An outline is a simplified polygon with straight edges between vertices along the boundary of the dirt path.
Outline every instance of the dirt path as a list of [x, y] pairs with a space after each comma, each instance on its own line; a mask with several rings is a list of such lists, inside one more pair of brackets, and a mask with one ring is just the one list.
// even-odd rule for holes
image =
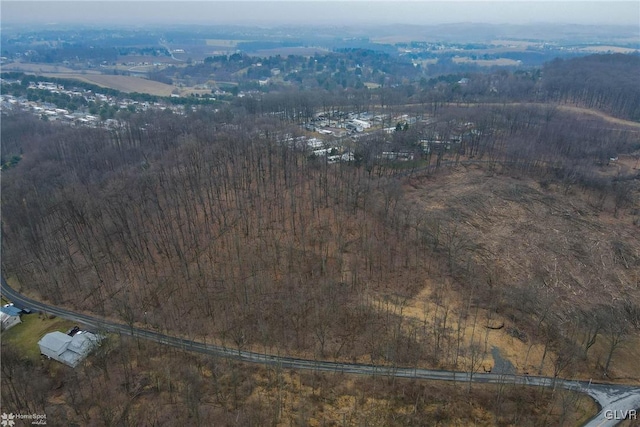
[[467, 107], [490, 106], [515, 106], [548, 107], [554, 107], [564, 111], [580, 114], [584, 114], [598, 117], [610, 123], [628, 126], [640, 129], [640, 122], [636, 122], [615, 117], [600, 111], [592, 109], [563, 104], [541, 103], [530, 102], [528, 103], [513, 102], [511, 103], [446, 103], [446, 105], [452, 106]]
[[[608, 122], [618, 124], [634, 127], [640, 129], [640, 123], [632, 121], [621, 119], [607, 114], [600, 111], [579, 107], [567, 105], [556, 105], [559, 109], [563, 110], [577, 113], [586, 114], [599, 117]], [[537, 104], [540, 105], [546, 105], [544, 104]]]

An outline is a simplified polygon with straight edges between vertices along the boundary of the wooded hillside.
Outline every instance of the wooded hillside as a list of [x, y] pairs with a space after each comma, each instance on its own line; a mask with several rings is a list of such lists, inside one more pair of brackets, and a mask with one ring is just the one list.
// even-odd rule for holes
[[[431, 203], [417, 202], [412, 187], [431, 195], [430, 174], [409, 176], [392, 164], [376, 162], [375, 149], [384, 150], [384, 143], [362, 142], [363, 161], [331, 165], [290, 144], [285, 136], [299, 132], [274, 119], [202, 111], [185, 116], [164, 112], [134, 116], [118, 130], [62, 127], [19, 115], [3, 120], [11, 146], [24, 154], [18, 165], [3, 172], [3, 269], [22, 284], [23, 290], [45, 300], [161, 331], [243, 348], [324, 358], [476, 370], [491, 361], [488, 331], [479, 358], [476, 327], [482, 320], [490, 327], [496, 318], [511, 322], [509, 330], [530, 344], [522, 369], [546, 373], [547, 352], [569, 347], [573, 372], [608, 372], [618, 344], [605, 348], [606, 336], [634, 337], [639, 324], [637, 285], [640, 256], [630, 230], [637, 226], [637, 179], [629, 171], [613, 176], [602, 168], [610, 153], [633, 151], [634, 132], [613, 130], [549, 109], [522, 107], [463, 109], [452, 107], [440, 111], [441, 124], [472, 118], [480, 132], [440, 167], [440, 155], [426, 158], [445, 174], [465, 158], [492, 174], [514, 175], [539, 181], [539, 188], [530, 183], [489, 193], [482, 186], [456, 197], [457, 183]], [[542, 220], [549, 205], [553, 211], [568, 209], [558, 197], [573, 197], [572, 211], [609, 216], [619, 231], [595, 237], [590, 229], [605, 230], [603, 223], [590, 219], [587, 227], [561, 226], [557, 233], [580, 233], [562, 264], [551, 256], [543, 265], [530, 264], [528, 251], [485, 232], [520, 209], [541, 211], [529, 221]], [[590, 238], [602, 239], [598, 251], [607, 275], [579, 241]], [[545, 223], [516, 230], [540, 230], [540, 236], [524, 233], [522, 239], [541, 238]], [[535, 307], [549, 307], [547, 297], [561, 301], [543, 317]], [[509, 211], [502, 216], [488, 213], [486, 208], [497, 203]], [[561, 242], [546, 239], [538, 245], [543, 254]], [[589, 350], [598, 338], [602, 346], [589, 362]], [[584, 270], [592, 269], [597, 281], [584, 282]], [[590, 326], [592, 308], [605, 304]], [[574, 317], [567, 318], [568, 303], [577, 304]], [[593, 299], [571, 297], [572, 288]], [[530, 266], [514, 270], [512, 262], [524, 262]], [[586, 123], [603, 129], [595, 134]], [[533, 347], [537, 360], [528, 356]]]
[[344, 357], [381, 356], [400, 361], [417, 360], [422, 345], [399, 328], [401, 320], [390, 313], [379, 312], [371, 306], [369, 293], [393, 285], [393, 293], [410, 294], [417, 290], [417, 277], [426, 273], [426, 260], [419, 252], [420, 243], [406, 233], [401, 211], [396, 210], [400, 187], [348, 165], [329, 168], [326, 162], [312, 161], [296, 149], [275, 141], [281, 131], [268, 124], [208, 123], [209, 117], [194, 117], [187, 128], [182, 117], [156, 116], [117, 132], [53, 128], [24, 142], [25, 156], [10, 178], [3, 179], [4, 264], [29, 290], [50, 301], [197, 338], [214, 337], [240, 347], [260, 344], [270, 349], [312, 351], [321, 356]]
[[615, 115], [640, 122], [640, 86], [638, 82], [638, 76], [640, 72], [640, 56], [636, 55], [612, 54], [605, 55], [593, 55], [567, 60], [557, 59], [544, 65], [542, 79], [543, 87], [550, 99], [557, 101], [573, 103], [601, 110]]

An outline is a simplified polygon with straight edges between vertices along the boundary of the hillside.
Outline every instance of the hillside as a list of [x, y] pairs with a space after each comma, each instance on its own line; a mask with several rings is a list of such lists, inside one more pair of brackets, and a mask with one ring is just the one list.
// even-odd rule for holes
[[543, 87], [550, 99], [576, 104], [590, 108], [598, 109], [618, 116], [640, 122], [640, 89], [637, 83], [637, 76], [640, 71], [640, 56], [636, 55], [614, 54], [599, 54], [567, 60], [557, 59], [546, 64], [543, 68]]
[[[145, 322], [153, 328], [188, 332], [199, 339], [208, 336], [241, 347], [248, 345], [350, 358], [381, 351], [377, 346], [409, 337], [398, 336], [389, 323], [390, 314], [379, 313], [367, 303], [365, 289], [383, 289], [397, 273], [407, 278], [407, 285], [393, 286], [396, 292], [413, 293], [415, 278], [424, 272], [419, 259], [406, 264], [408, 247], [396, 230], [386, 226], [382, 217], [389, 206], [379, 205], [374, 182], [364, 169], [348, 167], [330, 168], [249, 129], [226, 126], [212, 128], [196, 121], [186, 130], [180, 117], [165, 116], [148, 135], [126, 134], [117, 146], [108, 133], [57, 129], [57, 136], [41, 135], [38, 150], [25, 155], [18, 167], [9, 171], [3, 181], [3, 212], [6, 219], [5, 267], [40, 298], [132, 322]], [[366, 336], [376, 336], [375, 348], [367, 347]], [[176, 316], [176, 312], [188, 313], [190, 317]], [[90, 137], [92, 145], [83, 144]]]
[[[433, 177], [393, 179], [394, 168], [328, 164], [276, 140], [282, 131], [267, 121], [247, 124], [221, 122], [217, 117], [192, 116], [187, 127], [183, 117], [165, 113], [148, 114], [115, 134], [96, 129], [35, 128], [21, 141], [25, 156], [17, 167], [3, 173], [4, 268], [24, 285], [24, 290], [42, 299], [137, 324], [240, 347], [349, 360], [461, 368], [478, 335], [461, 333], [466, 324], [479, 329], [482, 321], [472, 315], [475, 309], [506, 317], [536, 345], [574, 345], [586, 333], [583, 316], [601, 306], [622, 311], [621, 325], [637, 322], [639, 254], [633, 231], [637, 229], [637, 187], [632, 175], [607, 185], [607, 177], [589, 174], [584, 159], [577, 170], [574, 159], [603, 155], [588, 142], [570, 151], [561, 142], [568, 118], [558, 115], [537, 132], [548, 144], [525, 152], [516, 147], [536, 135], [516, 117], [531, 119], [540, 112], [529, 110], [527, 117], [493, 110], [493, 121], [511, 131], [495, 140], [480, 141], [479, 155], [496, 159], [496, 147], [505, 146], [510, 159], [518, 152], [528, 153], [526, 163], [515, 160], [515, 176], [536, 176], [535, 156], [556, 156], [553, 174], [544, 173], [539, 183], [515, 180], [507, 169], [501, 171], [490, 162], [486, 171], [471, 169], [452, 182], [447, 168]], [[425, 293], [437, 303], [420, 320], [431, 327], [421, 330], [406, 319], [402, 304]], [[457, 322], [439, 326], [443, 294], [452, 290], [460, 293], [449, 296], [461, 307]], [[490, 347], [485, 342], [482, 355], [491, 366]], [[596, 331], [606, 341], [602, 318]], [[577, 329], [564, 331], [555, 326], [568, 323]], [[600, 361], [608, 372], [611, 361]], [[604, 368], [580, 366], [581, 371]], [[561, 333], [549, 336], [542, 329]]]
[[[636, 130], [565, 111], [528, 105], [441, 107], [434, 121], [415, 125], [386, 141], [374, 132], [354, 145], [354, 161], [332, 164], [289, 142], [301, 131], [273, 117], [203, 110], [182, 115], [161, 111], [132, 115], [116, 129], [62, 126], [19, 114], [3, 116], [3, 150], [21, 155], [13, 166], [2, 171], [3, 271], [20, 291], [35, 298], [145, 328], [240, 349], [313, 358], [404, 366], [597, 379], [639, 384], [637, 366], [640, 344], [640, 245], [637, 239], [639, 207]], [[336, 419], [345, 406], [362, 405], [378, 425], [410, 423], [415, 414], [431, 414], [433, 407], [388, 402], [387, 390], [397, 390], [395, 383], [383, 384], [381, 393], [357, 399], [353, 393], [366, 385], [339, 380], [346, 388], [331, 397], [259, 370], [223, 388], [255, 387], [234, 395], [236, 409], [280, 419], [283, 413], [272, 409], [273, 381], [284, 381], [294, 394], [279, 394], [318, 419]], [[157, 393], [171, 402], [175, 373], [144, 373], [144, 357], [134, 364], [136, 351], [118, 342], [113, 354], [119, 354], [128, 395], [138, 409], [152, 403], [138, 396]], [[412, 135], [443, 134], [472, 121], [476, 130], [455, 149], [425, 153], [415, 162], [381, 161], [379, 153], [391, 144], [415, 146]], [[233, 411], [219, 401], [209, 413], [201, 402], [222, 392], [198, 384], [196, 371], [175, 387], [184, 392], [184, 405], [175, 414], [225, 419]], [[519, 398], [542, 417], [582, 413], [576, 400], [551, 393], [543, 403], [525, 392]], [[409, 385], [401, 388], [418, 401], [432, 390]], [[478, 403], [478, 419], [495, 422], [487, 403]], [[451, 401], [459, 402], [466, 393], [451, 388]], [[442, 417], [456, 423], [453, 403]], [[557, 412], [552, 399], [563, 399], [564, 410]], [[96, 402], [85, 413], [96, 418]], [[142, 375], [138, 386], [131, 376], [133, 371]], [[523, 413], [513, 405], [509, 417]], [[386, 407], [391, 420], [377, 413]], [[314, 398], [331, 403], [313, 406]], [[123, 397], [114, 385], [108, 392]], [[113, 384], [105, 372], [104, 384]]]
[[[484, 329], [476, 332], [486, 349], [495, 346], [521, 372], [553, 374], [559, 357], [571, 354], [576, 358], [564, 373], [586, 377], [593, 375], [606, 363], [612, 331], [604, 332], [607, 327], [631, 314], [637, 323], [637, 306], [640, 296], [640, 245], [636, 237], [638, 224], [637, 216], [628, 214], [616, 216], [597, 207], [611, 203], [583, 190], [568, 190], [507, 171], [493, 171], [471, 164], [434, 177], [412, 179], [406, 185], [407, 204], [424, 213], [424, 230], [432, 235], [438, 230], [440, 238], [432, 243], [449, 264], [455, 279], [450, 282], [430, 278], [429, 285], [419, 295], [425, 296], [440, 290], [446, 296], [439, 305], [441, 312], [450, 311], [451, 330], [457, 330], [457, 316], [469, 314], [469, 308], [460, 303], [466, 300], [470, 308], [479, 301], [482, 308], [479, 315], [484, 326], [501, 327], [496, 330]], [[639, 335], [631, 329], [624, 333], [624, 346], [614, 355], [610, 377], [639, 381], [637, 368]], [[427, 307], [434, 311], [433, 301], [415, 298], [407, 304], [415, 309]], [[601, 330], [592, 347], [587, 344], [596, 327]], [[488, 357], [487, 366], [495, 362]], [[546, 349], [545, 343], [556, 342]], [[611, 301], [616, 302], [611, 313]]]

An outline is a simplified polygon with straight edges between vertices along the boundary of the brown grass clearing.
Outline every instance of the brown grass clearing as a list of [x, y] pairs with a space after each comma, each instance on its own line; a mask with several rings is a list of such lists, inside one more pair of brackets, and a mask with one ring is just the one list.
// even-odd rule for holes
[[[56, 65], [36, 63], [30, 63], [15, 62], [2, 65], [3, 71], [21, 71], [27, 73], [52, 73], [56, 74], [79, 73], [81, 72], [61, 65]], [[97, 71], [91, 70], [83, 71], [83, 73], [100, 73]], [[57, 77], [56, 75], [51, 77]]]
[[499, 58], [487, 60], [483, 59], [473, 59], [469, 57], [455, 57], [452, 59], [454, 63], [471, 63], [476, 64], [480, 66], [515, 66], [520, 65], [520, 61], [507, 58]]
[[[614, 242], [623, 242], [634, 253], [640, 253], [640, 243], [636, 238], [636, 228], [627, 216], [614, 217], [611, 212], [596, 210], [591, 204], [590, 196], [577, 190], [568, 195], [556, 190], [542, 190], [537, 182], [528, 178], [494, 175], [476, 167], [461, 167], [452, 172], [427, 180], [416, 180], [405, 188], [405, 196], [430, 214], [458, 218], [450, 223], [458, 229], [460, 234], [482, 245], [482, 252], [470, 254], [479, 265], [492, 266], [486, 271], [487, 277], [503, 286], [517, 285], [545, 281], [553, 310], [560, 312], [576, 306], [587, 308], [597, 304], [610, 302], [613, 298], [626, 298], [637, 302], [640, 298], [640, 290], [637, 286], [640, 276], [640, 269], [637, 265], [626, 268], [614, 260], [610, 245]], [[505, 329], [484, 331], [483, 322], [477, 322], [481, 335], [488, 331], [487, 350], [494, 346], [522, 372], [536, 373], [541, 361], [542, 347], [538, 344], [524, 343], [506, 334], [506, 330], [514, 324], [507, 318], [493, 313], [492, 323], [505, 325]], [[637, 362], [640, 358], [637, 333], [632, 333], [624, 349], [614, 355], [615, 377], [638, 382]], [[408, 302], [402, 315], [424, 319], [423, 312], [434, 312], [435, 306], [426, 300], [440, 279], [430, 277], [423, 290]], [[581, 366], [576, 374], [587, 378], [593, 376], [599, 352], [592, 349], [587, 362]], [[449, 305], [452, 309], [451, 320], [455, 319], [464, 295], [460, 289], [448, 291]], [[549, 375], [555, 354], [548, 354], [542, 374]], [[482, 309], [477, 318], [486, 320], [490, 314]], [[469, 337], [471, 332], [467, 329], [464, 337]], [[605, 343], [607, 338], [603, 336], [599, 340]], [[527, 331], [529, 336], [536, 331]]]
[[116, 75], [86, 74], [73, 74], [62, 74], [58, 75], [44, 74], [45, 76], [79, 80], [84, 82], [93, 84], [107, 88], [112, 88], [124, 92], [133, 92], [146, 93], [158, 96], [170, 96], [175, 87], [174, 86], [138, 77]]
[[601, 46], [590, 46], [579, 49], [584, 52], [603, 53], [617, 53], [628, 54], [633, 53], [638, 51], [638, 49], [609, 45], [605, 45]]

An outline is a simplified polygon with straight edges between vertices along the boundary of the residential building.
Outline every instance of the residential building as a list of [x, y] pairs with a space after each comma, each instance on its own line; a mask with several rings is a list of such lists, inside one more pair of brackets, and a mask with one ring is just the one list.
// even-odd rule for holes
[[45, 335], [38, 343], [41, 354], [74, 368], [83, 360], [86, 358], [90, 351], [99, 344], [100, 338], [96, 335], [90, 332], [82, 331], [76, 333], [73, 337], [64, 333], [59, 331], [55, 331]]

